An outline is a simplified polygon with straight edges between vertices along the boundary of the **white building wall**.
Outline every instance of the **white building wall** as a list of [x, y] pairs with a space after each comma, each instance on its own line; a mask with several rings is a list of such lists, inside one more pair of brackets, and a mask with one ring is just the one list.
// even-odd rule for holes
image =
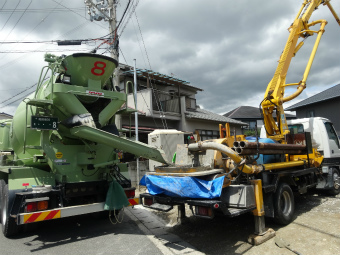
[[[146, 90], [138, 91], [137, 94], [137, 109], [140, 111], [144, 112], [146, 115], [147, 116], [152, 116], [152, 93], [151, 89], [144, 89]], [[128, 100], [127, 103], [128, 107], [135, 109], [134, 95], [131, 93], [132, 94], [128, 94], [127, 99]]]

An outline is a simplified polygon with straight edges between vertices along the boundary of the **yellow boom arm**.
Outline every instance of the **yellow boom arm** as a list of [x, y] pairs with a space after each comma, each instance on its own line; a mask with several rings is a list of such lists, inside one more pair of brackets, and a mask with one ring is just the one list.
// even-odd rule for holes
[[[276, 140], [282, 140], [285, 134], [289, 133], [285, 115], [283, 108], [283, 103], [291, 100], [297, 97], [306, 87], [306, 81], [314, 59], [320, 40], [327, 22], [326, 20], [319, 20], [308, 23], [308, 21], [314, 11], [322, 4], [327, 5], [340, 26], [340, 20], [330, 3], [330, 0], [304, 0], [304, 1], [293, 23], [288, 30], [290, 33], [284, 49], [279, 60], [279, 63], [272, 79], [268, 85], [265, 94], [264, 99], [261, 104], [264, 118], [264, 124], [267, 132], [267, 136]], [[306, 38], [315, 34], [318, 34], [304, 73], [301, 81], [297, 83], [287, 84], [285, 82], [288, 69], [292, 59], [298, 51], [303, 45], [303, 41], [298, 43], [298, 38]], [[297, 85], [297, 91], [286, 97], [284, 97], [284, 91], [286, 86], [292, 86]], [[319, 30], [313, 30], [310, 28], [316, 25], [320, 25]], [[272, 113], [276, 112], [276, 121], [274, 118]]]

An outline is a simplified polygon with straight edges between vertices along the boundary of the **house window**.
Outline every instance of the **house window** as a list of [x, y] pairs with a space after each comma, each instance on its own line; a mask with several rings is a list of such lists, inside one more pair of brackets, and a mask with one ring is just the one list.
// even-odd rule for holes
[[315, 117], [315, 111], [313, 110], [308, 110], [306, 116], [307, 117]]
[[196, 99], [187, 97], [185, 98], [186, 108], [188, 110], [195, 110], [196, 108]]
[[212, 139], [216, 139], [220, 138], [219, 133], [219, 131], [217, 130], [195, 130], [197, 131], [193, 133], [198, 133], [200, 137], [200, 141], [208, 140]]
[[249, 129], [251, 130], [255, 130], [256, 125], [256, 121], [249, 121]]

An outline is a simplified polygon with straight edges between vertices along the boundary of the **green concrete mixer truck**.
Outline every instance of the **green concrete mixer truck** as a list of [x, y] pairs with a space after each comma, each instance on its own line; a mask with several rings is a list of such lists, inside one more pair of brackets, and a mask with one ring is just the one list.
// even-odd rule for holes
[[0, 211], [3, 234], [7, 237], [18, 233], [22, 225], [35, 222], [109, 210], [117, 210], [137, 202], [127, 174], [127, 165], [120, 162], [117, 154], [120, 150], [160, 162], [166, 163], [163, 152], [147, 145], [120, 137], [114, 122], [115, 115], [126, 101], [126, 95], [114, 89], [112, 74], [118, 63], [113, 59], [107, 56], [85, 53], [77, 53], [72, 55], [59, 57], [49, 54], [45, 54], [45, 61], [49, 64], [42, 69], [36, 91], [22, 101], [15, 112], [13, 119], [2, 120], [0, 124]]

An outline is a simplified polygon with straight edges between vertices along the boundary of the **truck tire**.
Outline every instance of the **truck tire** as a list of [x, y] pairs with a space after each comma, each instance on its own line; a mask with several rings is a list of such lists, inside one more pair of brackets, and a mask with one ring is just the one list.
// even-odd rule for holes
[[2, 223], [2, 216], [1, 218], [2, 212], [2, 198], [1, 200], [2, 196], [2, 191], [5, 185], [6, 185], [5, 181], [1, 179], [0, 182], [0, 223]]
[[2, 203], [1, 212], [2, 227], [2, 231], [5, 237], [8, 237], [13, 235], [19, 232], [20, 228], [21, 227], [17, 225], [15, 221], [15, 218], [10, 217], [9, 213], [9, 205], [10, 203], [9, 198], [9, 194], [8, 185], [5, 185], [2, 190], [1, 203]]
[[289, 185], [285, 183], [280, 183], [275, 193], [274, 198], [274, 216], [275, 222], [282, 225], [286, 225], [292, 222], [294, 214], [294, 196], [292, 191]]
[[337, 169], [333, 168], [332, 174], [333, 182], [333, 186], [332, 188], [328, 190], [328, 194], [332, 196], [338, 195], [340, 192], [339, 177], [340, 179], [339, 172]]

